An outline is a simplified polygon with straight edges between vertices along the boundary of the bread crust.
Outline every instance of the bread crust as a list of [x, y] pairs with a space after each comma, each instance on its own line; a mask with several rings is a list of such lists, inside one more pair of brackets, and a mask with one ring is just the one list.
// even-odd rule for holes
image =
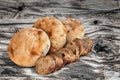
[[44, 56], [48, 53], [50, 46], [50, 41], [47, 35], [43, 30], [34, 28], [25, 28], [23, 29], [22, 29], [14, 35], [10, 41], [8, 48], [8, 54], [11, 60], [16, 64], [20, 66], [27, 67], [35, 66], [35, 64], [37, 60], [40, 56]]
[[50, 39], [51, 43], [50, 53], [51, 52], [55, 52], [64, 46], [66, 41], [66, 33], [67, 31], [65, 27], [60, 20], [57, 19], [53, 17], [45, 17], [41, 18], [35, 22], [36, 23], [32, 26], [35, 28], [38, 28], [39, 30], [39, 28], [44, 30], [48, 35]]

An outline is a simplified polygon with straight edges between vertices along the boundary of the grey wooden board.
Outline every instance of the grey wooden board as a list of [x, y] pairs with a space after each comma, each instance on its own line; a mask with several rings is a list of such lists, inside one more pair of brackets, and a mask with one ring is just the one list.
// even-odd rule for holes
[[[120, 0], [0, 0], [0, 80], [8, 79], [13, 80], [34, 80], [38, 79], [49, 80], [73, 80], [71, 79], [80, 80], [120, 80]], [[27, 27], [31, 27], [36, 20], [44, 16], [53, 16], [61, 20], [66, 18], [69, 17], [75, 18], [80, 20], [83, 24], [86, 31], [85, 37], [88, 37], [94, 40], [94, 46], [91, 52], [86, 56], [82, 56], [78, 62], [75, 62], [67, 65], [60, 70], [46, 76], [38, 75], [35, 72], [34, 67], [30, 68], [26, 68], [20, 67], [14, 64], [9, 58], [7, 52], [7, 47], [9, 42], [11, 38], [19, 29]]]

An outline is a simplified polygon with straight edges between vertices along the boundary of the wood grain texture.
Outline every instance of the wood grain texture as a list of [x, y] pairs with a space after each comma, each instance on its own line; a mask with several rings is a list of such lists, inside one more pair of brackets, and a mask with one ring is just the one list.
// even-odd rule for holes
[[[30, 80], [35, 79], [54, 80], [52, 79], [59, 80], [66, 80], [66, 79], [70, 80], [74, 79], [79, 80], [88, 80], [86, 79], [93, 80], [111, 80], [115, 79], [119, 80], [120, 78], [120, 0], [0, 0], [0, 78], [1, 80], [8, 79], [16, 80], [16, 76], [18, 80]], [[81, 57], [79, 61], [74, 63], [72, 63], [66, 66], [60, 70], [52, 74], [45, 76], [37, 75], [35, 72], [34, 67], [32, 68], [23, 68], [16, 65], [9, 59], [7, 52], [7, 47], [11, 38], [19, 29], [27, 27], [31, 27], [36, 20], [44, 16], [53, 16], [61, 20], [70, 17], [78, 19], [82, 22], [86, 31], [85, 37], [90, 37], [94, 42], [94, 46], [91, 52], [86, 56]]]

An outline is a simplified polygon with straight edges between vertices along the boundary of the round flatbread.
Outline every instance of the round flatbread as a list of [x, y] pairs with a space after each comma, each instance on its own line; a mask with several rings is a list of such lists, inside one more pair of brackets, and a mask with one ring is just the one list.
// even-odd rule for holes
[[45, 32], [43, 30], [34, 28], [25, 28], [23, 29], [22, 29], [14, 35], [10, 41], [8, 48], [8, 54], [11, 60], [16, 64], [20, 66], [27, 67], [35, 66], [35, 64], [37, 60], [40, 56], [43, 56], [47, 54], [49, 50], [50, 46], [50, 42], [49, 38]]
[[79, 20], [71, 18], [68, 18], [62, 21], [67, 30], [67, 42], [70, 42], [76, 38], [80, 38], [79, 39], [83, 38], [83, 37], [85, 33], [85, 31], [82, 24]]
[[61, 21], [53, 17], [45, 17], [41, 18], [35, 22], [35, 25], [34, 23], [33, 27], [44, 30], [48, 35], [51, 42], [51, 45], [50, 52], [55, 52], [64, 46], [66, 41], [66, 32], [67, 32], [65, 27], [64, 26]]

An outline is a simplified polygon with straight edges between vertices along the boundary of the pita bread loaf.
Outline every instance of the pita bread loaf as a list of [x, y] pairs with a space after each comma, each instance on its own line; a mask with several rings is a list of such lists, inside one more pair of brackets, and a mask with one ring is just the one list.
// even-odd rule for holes
[[15, 34], [12, 38], [8, 47], [8, 53], [11, 60], [16, 64], [20, 66], [27, 67], [35, 66], [35, 64], [38, 58], [42, 56], [44, 56], [48, 53], [50, 46], [50, 41], [47, 35], [43, 30], [34, 28], [25, 28], [21, 30]]
[[67, 30], [67, 42], [70, 42], [76, 38], [82, 39], [85, 33], [85, 31], [82, 24], [79, 20], [71, 18], [69, 18], [65, 19], [64, 21], [62, 21]]
[[50, 52], [55, 52], [64, 46], [66, 41], [66, 29], [60, 20], [57, 19], [53, 17], [44, 17], [42, 18], [41, 18], [35, 22], [34, 26], [33, 27], [44, 30], [48, 35], [51, 42], [51, 45]]

